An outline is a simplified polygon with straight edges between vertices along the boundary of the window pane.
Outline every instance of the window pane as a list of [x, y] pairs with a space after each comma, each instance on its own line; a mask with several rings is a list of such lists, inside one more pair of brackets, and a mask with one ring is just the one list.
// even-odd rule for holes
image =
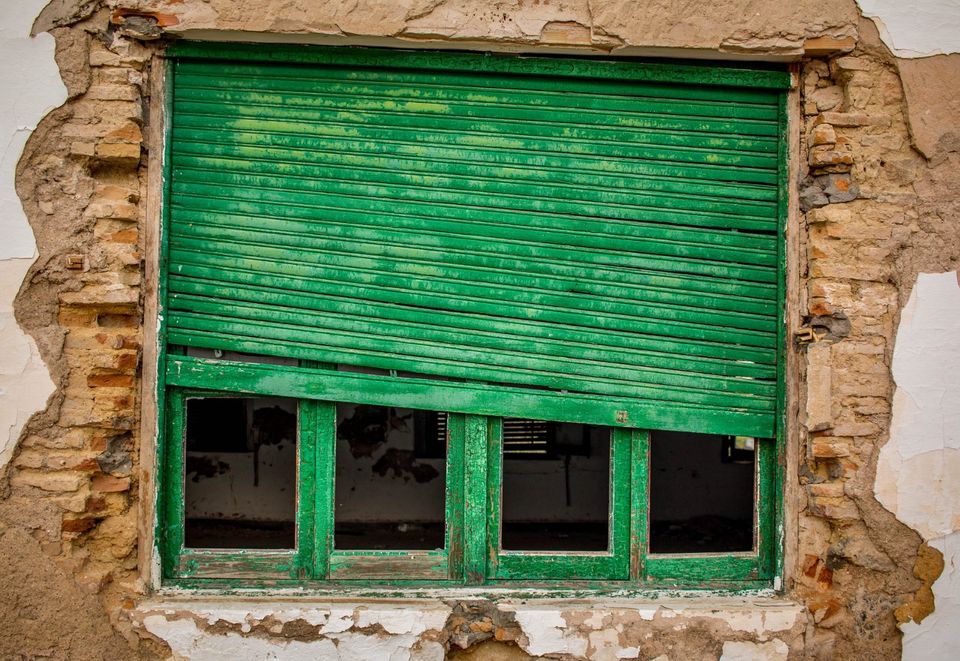
[[335, 491], [335, 548], [359, 550], [417, 550], [444, 548], [446, 464], [446, 416], [433, 412], [364, 405], [338, 404]]
[[756, 439], [739, 437], [669, 432], [654, 432], [651, 439], [650, 490], [650, 552], [655, 553], [697, 553], [747, 551], [753, 550]]
[[295, 536], [297, 441], [297, 400], [281, 398], [191, 398], [186, 401], [185, 493], [185, 545], [189, 548], [295, 548]]
[[506, 550], [556, 551], [606, 551], [609, 546], [610, 456], [611, 433], [607, 428], [576, 424], [504, 419], [503, 432], [501, 511], [501, 547]]

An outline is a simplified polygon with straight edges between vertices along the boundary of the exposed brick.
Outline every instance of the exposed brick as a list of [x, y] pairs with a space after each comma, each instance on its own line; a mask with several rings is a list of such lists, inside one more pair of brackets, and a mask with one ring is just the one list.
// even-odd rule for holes
[[815, 121], [816, 124], [830, 124], [836, 127], [857, 127], [874, 125], [883, 126], [888, 126], [890, 122], [890, 117], [871, 116], [865, 113], [828, 111], [822, 113]]
[[66, 292], [60, 295], [60, 300], [64, 305], [77, 306], [86, 306], [106, 308], [115, 308], [119, 306], [135, 307], [139, 302], [139, 292], [135, 289], [127, 287], [114, 285], [106, 286], [89, 286], [77, 292]]
[[101, 328], [136, 328], [139, 324], [139, 317], [131, 314], [104, 313], [97, 316], [96, 321], [97, 325]]
[[91, 482], [91, 490], [98, 492], [121, 492], [129, 490], [130, 486], [130, 477], [116, 477], [109, 475], [96, 475]]
[[99, 160], [119, 164], [135, 164], [139, 162], [141, 153], [141, 148], [139, 144], [119, 143], [101, 143], [96, 146], [95, 153], [95, 157]]
[[809, 139], [810, 146], [827, 145], [834, 145], [837, 141], [837, 135], [833, 126], [829, 124], [821, 124], [814, 127], [811, 131]]
[[830, 498], [840, 498], [844, 496], [844, 485], [840, 481], [806, 485], [811, 497]]
[[119, 85], [99, 84], [91, 86], [86, 95], [86, 100], [119, 101], [132, 101], [139, 98], [140, 94], [139, 90], [135, 87], [130, 85]]
[[112, 142], [136, 144], [140, 144], [143, 140], [141, 129], [137, 124], [130, 122], [104, 135], [104, 142]]
[[88, 206], [85, 212], [87, 215], [97, 218], [106, 218], [131, 222], [137, 221], [139, 214], [139, 209], [135, 204], [128, 202], [102, 199], [95, 201]]
[[135, 203], [139, 201], [140, 195], [138, 190], [113, 184], [99, 184], [95, 190], [95, 199], [104, 201], [119, 202], [130, 202]]
[[832, 401], [831, 397], [832, 383], [832, 368], [830, 361], [831, 354], [829, 345], [821, 344], [815, 344], [807, 349], [807, 378], [806, 411], [805, 425], [809, 431], [818, 431], [828, 429], [832, 424]]
[[834, 427], [833, 431], [836, 435], [841, 436], [857, 437], [864, 436], [872, 436], [878, 434], [880, 430], [877, 424], [870, 422], [846, 422], [848, 423], [839, 424]]
[[859, 510], [854, 503], [846, 499], [830, 499], [826, 502], [822, 502], [817, 498], [816, 507], [822, 516], [828, 519], [843, 522], [857, 521], [861, 518]]
[[836, 458], [849, 456], [850, 452], [850, 448], [848, 444], [833, 437], [826, 437], [824, 438], [814, 438], [812, 442], [812, 453], [815, 458]]
[[84, 157], [94, 157], [96, 150], [96, 143], [92, 142], [85, 142], [77, 141], [70, 144], [70, 152], [72, 155]]
[[86, 532], [96, 527], [98, 519], [90, 517], [84, 517], [82, 518], [64, 519], [62, 523], [62, 529], [65, 532], [80, 533]]
[[27, 486], [53, 492], [72, 492], [79, 489], [84, 480], [83, 476], [74, 473], [22, 471], [11, 477], [11, 485], [16, 486]]
[[831, 62], [831, 67], [838, 73], [846, 71], [867, 71], [871, 69], [871, 65], [867, 59], [861, 57], [849, 56], [845, 56], [837, 58]]
[[44, 454], [40, 452], [27, 450], [22, 450], [13, 462], [15, 466], [23, 468], [41, 468], [44, 464]]
[[853, 153], [846, 151], [834, 150], [831, 146], [818, 146], [811, 148], [809, 155], [809, 164], [814, 167], [828, 166], [851, 165], [854, 163]]
[[57, 455], [50, 455], [45, 458], [44, 466], [51, 469], [58, 470], [91, 470], [97, 467], [95, 459], [91, 457], [81, 454], [59, 454]]
[[100, 513], [107, 510], [107, 500], [102, 496], [89, 496], [86, 500], [84, 510], [89, 513]]
[[815, 89], [808, 97], [811, 100], [817, 105], [818, 110], [823, 111], [832, 110], [841, 104], [844, 99], [843, 89], [836, 85]]
[[112, 388], [125, 387], [131, 387], [135, 384], [133, 375], [127, 374], [92, 374], [87, 377], [87, 384], [91, 387], [108, 387]]
[[116, 243], [131, 244], [136, 244], [139, 239], [139, 232], [135, 229], [127, 229], [114, 233], [110, 236], [110, 240]]
[[856, 44], [856, 40], [852, 37], [846, 37], [838, 38], [827, 36], [819, 36], [804, 40], [804, 54], [808, 57], [818, 57], [834, 55], [838, 53], [844, 53], [852, 51]]

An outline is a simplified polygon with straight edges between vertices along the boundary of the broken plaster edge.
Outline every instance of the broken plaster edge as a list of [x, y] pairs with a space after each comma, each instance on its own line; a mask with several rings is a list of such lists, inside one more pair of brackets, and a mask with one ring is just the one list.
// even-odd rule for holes
[[[291, 660], [323, 658], [390, 658], [445, 659], [444, 634], [456, 616], [458, 603], [454, 599], [288, 600], [281, 601], [220, 598], [203, 600], [170, 599], [144, 601], [128, 615], [139, 635], [165, 642], [183, 659], [224, 658], [223, 650], [232, 650], [246, 658], [274, 658], [278, 655]], [[726, 631], [724, 645], [733, 640], [728, 658], [735, 659], [734, 651], [776, 648], [776, 659], [786, 658], [787, 646], [780, 637], [794, 638], [806, 623], [806, 608], [786, 599], [702, 598], [663, 600], [502, 600], [492, 606], [519, 627], [518, 647], [530, 655], [572, 654], [576, 658], [606, 659], [599, 647], [617, 654], [617, 658], [635, 658], [636, 647], [624, 647], [616, 632], [643, 622], [673, 630], [712, 623]], [[286, 636], [288, 627], [298, 635]]]
[[5, 28], [0, 39], [0, 53], [6, 61], [17, 61], [19, 66], [3, 68], [1, 81], [4, 89], [14, 89], [18, 92], [0, 105], [0, 143], [4, 145], [0, 159], [0, 233], [6, 238], [0, 249], [0, 470], [4, 469], [12, 458], [18, 441], [26, 423], [33, 414], [44, 409], [56, 386], [34, 340], [18, 325], [14, 312], [14, 300], [27, 273], [39, 256], [35, 237], [16, 189], [17, 167], [31, 135], [42, 119], [67, 100], [67, 92], [55, 59], [55, 42], [50, 34], [30, 36], [32, 22], [46, 4], [46, 0], [30, 0], [26, 3], [9, 4], [0, 9], [0, 18]]
[[[654, 615], [660, 614], [667, 618], [686, 617], [724, 617], [730, 614], [760, 614], [766, 617], [800, 616], [806, 610], [803, 605], [793, 600], [780, 597], [736, 597], [698, 594], [668, 598], [653, 596], [634, 598], [600, 597], [586, 601], [581, 598], [540, 598], [482, 595], [470, 590], [449, 589], [435, 596], [375, 598], [354, 595], [329, 597], [307, 596], [302, 597], [267, 595], [261, 597], [196, 595], [156, 596], [145, 599], [134, 608], [139, 615], [163, 613], [190, 613], [199, 615], [211, 613], [236, 614], [261, 614], [272, 615], [289, 612], [355, 609], [376, 611], [383, 610], [418, 609], [424, 611], [450, 608], [450, 602], [489, 599], [494, 602], [499, 610], [507, 612], [582, 611], [638, 611], [642, 619], [653, 619]], [[794, 624], [792, 620], [789, 625], [775, 625], [773, 630], [787, 630]]]
[[167, 28], [166, 33], [170, 36], [185, 40], [208, 42], [374, 47], [441, 50], [463, 50], [517, 54], [590, 56], [595, 57], [625, 57], [697, 60], [716, 62], [759, 62], [786, 63], [798, 61], [804, 56], [802, 49], [786, 52], [775, 50], [733, 50], [723, 49], [625, 45], [612, 48], [601, 44], [581, 45], [550, 44], [538, 41], [458, 39], [411, 36], [369, 36], [316, 32], [268, 32], [188, 28], [180, 30]]

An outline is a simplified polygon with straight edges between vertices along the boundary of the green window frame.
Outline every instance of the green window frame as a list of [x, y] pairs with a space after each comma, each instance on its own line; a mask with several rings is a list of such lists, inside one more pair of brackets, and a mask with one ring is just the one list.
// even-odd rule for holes
[[[382, 589], [391, 587], [425, 589], [459, 586], [566, 589], [624, 592], [664, 588], [758, 589], [771, 587], [780, 571], [784, 388], [784, 225], [787, 207], [786, 168], [786, 90], [790, 76], [780, 69], [650, 63], [642, 65], [613, 63], [611, 67], [579, 61], [589, 75], [735, 85], [779, 89], [778, 278], [777, 286], [776, 411], [773, 427], [733, 410], [721, 418], [717, 433], [757, 436], [754, 547], [746, 553], [654, 554], [649, 552], [650, 433], [663, 429], [681, 429], [695, 411], [658, 407], [612, 396], [579, 396], [575, 402], [562, 390], [537, 390], [476, 381], [435, 382], [395, 375], [388, 379], [356, 372], [343, 372], [302, 356], [298, 367], [193, 357], [168, 339], [169, 229], [172, 200], [170, 122], [174, 112], [171, 93], [167, 96], [164, 198], [161, 205], [160, 310], [157, 398], [159, 410], [157, 548], [161, 561], [163, 585], [186, 588], [286, 587]], [[192, 397], [252, 396], [289, 397], [298, 400], [296, 546], [295, 550], [189, 549], [184, 547], [184, 470], [185, 402]], [[446, 411], [448, 415], [444, 549], [433, 551], [345, 551], [332, 548], [336, 403], [365, 404]], [[503, 551], [500, 547], [501, 421], [505, 416], [599, 425], [611, 429], [610, 547], [607, 553]], [[252, 46], [184, 43], [171, 50], [173, 58], [308, 63], [339, 58], [338, 49], [270, 48], [269, 53]], [[499, 73], [536, 68], [537, 58], [478, 58], [472, 54], [415, 52], [399, 56], [408, 66], [436, 66], [453, 57], [461, 68]], [[568, 63], [551, 59], [544, 71], [556, 71]], [[392, 57], [376, 53], [367, 65]]]
[[[656, 554], [648, 552], [649, 431], [611, 427], [611, 486], [609, 548], [607, 552], [558, 552], [506, 551], [500, 549], [501, 417], [455, 414], [449, 415], [445, 499], [445, 544], [442, 550], [414, 551], [336, 550], [333, 543], [334, 520], [335, 402], [319, 401], [285, 382], [286, 368], [176, 357], [171, 359], [173, 368], [194, 367], [165, 397], [166, 415], [162, 493], [162, 543], [163, 575], [167, 582], [182, 587], [208, 587], [223, 584], [262, 586], [275, 585], [360, 586], [383, 584], [419, 587], [469, 585], [473, 586], [544, 585], [560, 589], [572, 585], [600, 588], [705, 587], [749, 588], [768, 587], [774, 574], [776, 479], [776, 442], [763, 438], [757, 443], [754, 550], [734, 553]], [[296, 535], [296, 550], [188, 549], [184, 547], [184, 465], [185, 403], [189, 398], [243, 396], [299, 397]], [[218, 391], [202, 390], [202, 386], [218, 383]], [[249, 372], [264, 370], [257, 378]]]

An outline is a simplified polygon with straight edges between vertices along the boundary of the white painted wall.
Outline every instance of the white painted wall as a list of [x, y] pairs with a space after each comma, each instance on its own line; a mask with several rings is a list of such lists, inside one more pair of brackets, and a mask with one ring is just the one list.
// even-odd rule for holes
[[54, 386], [33, 342], [17, 325], [13, 313], [13, 300], [29, 267], [37, 256], [34, 238], [15, 190], [15, 169], [29, 135], [44, 115], [65, 101], [66, 91], [54, 59], [54, 39], [47, 33], [32, 38], [28, 35], [34, 19], [48, 0], [22, 0], [0, 3], [0, 87], [4, 92], [0, 97], [0, 469], [10, 460], [16, 440], [29, 416], [43, 407]]
[[897, 57], [911, 58], [960, 52], [960, 0], [857, 0], [861, 12], [874, 21], [884, 42]]
[[960, 284], [956, 271], [940, 274], [920, 274], [902, 315], [897, 335], [892, 368], [896, 387], [889, 440], [880, 452], [875, 487], [877, 499], [899, 519], [919, 532], [928, 543], [944, 553], [945, 570], [934, 586], [936, 611], [920, 624], [908, 623], [902, 627], [905, 634], [903, 658], [911, 661], [953, 659], [960, 648], [960, 545]]

